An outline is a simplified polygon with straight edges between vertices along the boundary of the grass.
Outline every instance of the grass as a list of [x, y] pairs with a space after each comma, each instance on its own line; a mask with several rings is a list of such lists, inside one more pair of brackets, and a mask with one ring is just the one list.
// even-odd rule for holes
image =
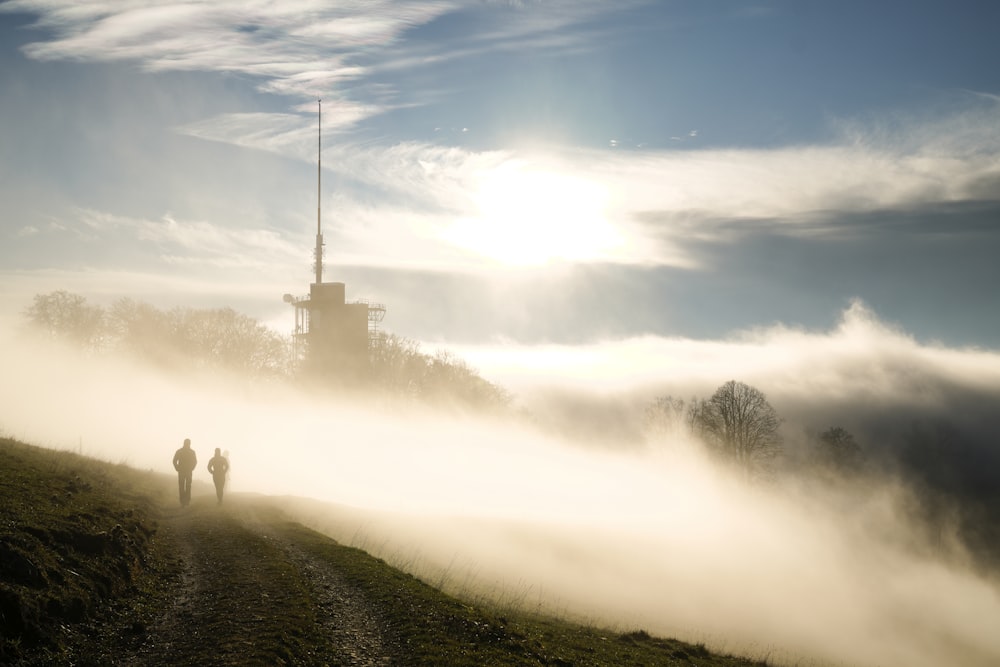
[[[147, 631], [175, 605], [183, 577], [205, 572], [198, 596], [179, 614], [185, 646], [174, 647], [175, 664], [340, 664], [316, 620], [321, 612], [310, 596], [310, 583], [264, 535], [248, 530], [224, 511], [178, 512], [174, 477], [0, 439], [0, 664], [119, 664], [122, 655], [148, 656], [151, 665], [156, 654], [142, 653]], [[394, 664], [462, 667], [539, 665], [568, 666], [692, 665], [710, 667], [765, 664], [745, 659], [712, 654], [703, 646], [654, 637], [639, 629], [624, 633], [578, 624], [563, 619], [459, 600], [363, 551], [340, 543], [290, 520], [264, 498], [254, 510], [276, 536], [317, 560], [326, 561], [378, 617], [385, 635], [391, 638]], [[207, 561], [198, 562], [178, 539], [179, 527], [202, 547]], [[212, 662], [204, 662], [206, 651], [214, 651]]]
[[745, 659], [711, 654], [703, 644], [694, 645], [670, 639], [656, 638], [641, 630], [622, 634], [543, 615], [511, 611], [501, 614], [484, 605], [466, 604], [356, 548], [338, 545], [325, 536], [299, 524], [287, 523], [282, 530], [294, 535], [297, 544], [336, 564], [338, 569], [353, 585], [387, 614], [389, 627], [404, 643], [409, 664], [469, 666], [494, 665], [564, 665], [593, 666], [685, 665], [712, 666], [761, 664]]
[[[143, 623], [144, 600], [155, 600], [167, 573], [169, 559], [157, 549], [153, 537], [157, 531], [158, 496], [166, 491], [154, 475], [72, 454], [35, 448], [7, 439], [0, 439], [0, 600], [0, 662], [77, 662], [87, 653], [99, 653], [102, 626], [130, 617], [137, 631]], [[123, 599], [133, 603], [123, 608]]]

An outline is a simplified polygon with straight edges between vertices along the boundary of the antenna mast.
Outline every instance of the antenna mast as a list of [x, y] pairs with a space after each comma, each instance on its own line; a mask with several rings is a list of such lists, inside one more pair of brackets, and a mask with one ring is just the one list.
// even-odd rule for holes
[[317, 176], [317, 229], [315, 255], [315, 282], [318, 284], [322, 283], [322, 279], [323, 239], [321, 229], [321, 100], [318, 100], [318, 133]]

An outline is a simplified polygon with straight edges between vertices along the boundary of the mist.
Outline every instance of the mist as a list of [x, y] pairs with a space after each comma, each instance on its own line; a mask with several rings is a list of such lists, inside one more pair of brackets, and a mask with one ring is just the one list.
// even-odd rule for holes
[[307, 393], [276, 383], [252, 383], [220, 375], [167, 373], [9, 336], [0, 352], [0, 431], [22, 440], [172, 474], [170, 456], [186, 437], [201, 459], [194, 479], [209, 480], [203, 468], [215, 446], [231, 452], [232, 492], [276, 495], [305, 523], [390, 561], [451, 592], [499, 604], [546, 611], [624, 631], [638, 628], [784, 664], [995, 665], [1000, 658], [1000, 584], [995, 570], [971, 553], [957, 524], [943, 522], [930, 532], [914, 510], [923, 490], [914, 475], [893, 475], [882, 465], [879, 479], [829, 485], [805, 476], [773, 485], [750, 485], [705, 458], [698, 446], [680, 434], [659, 442], [645, 438], [641, 426], [642, 407], [657, 395], [706, 396], [728, 378], [744, 380], [763, 390], [785, 420], [786, 449], [799, 452], [809, 430], [842, 423], [856, 433], [874, 458], [887, 457], [899, 447], [893, 424], [910, 425], [917, 416], [949, 418], [972, 445], [951, 451], [996, 461], [995, 418], [1000, 353], [979, 349], [952, 349], [918, 342], [855, 303], [832, 331], [807, 332], [778, 326], [715, 341], [648, 338], [569, 348], [468, 348], [459, 350], [490, 379], [514, 389], [521, 401], [517, 415], [504, 418], [447, 412], [413, 405]]

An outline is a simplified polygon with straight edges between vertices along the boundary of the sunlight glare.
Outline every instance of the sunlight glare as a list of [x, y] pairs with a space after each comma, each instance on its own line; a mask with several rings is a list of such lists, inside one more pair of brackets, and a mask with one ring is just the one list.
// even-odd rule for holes
[[524, 163], [511, 161], [490, 172], [483, 180], [475, 197], [479, 212], [477, 216], [458, 220], [444, 232], [445, 239], [458, 246], [509, 265], [541, 265], [553, 260], [590, 261], [608, 257], [611, 250], [623, 243], [620, 234], [604, 216], [608, 194], [601, 185], [570, 175], [527, 167]]

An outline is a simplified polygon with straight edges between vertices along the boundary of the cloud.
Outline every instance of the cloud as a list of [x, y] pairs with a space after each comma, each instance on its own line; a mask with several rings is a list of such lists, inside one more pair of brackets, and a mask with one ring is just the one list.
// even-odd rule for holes
[[[307, 118], [299, 114], [254, 112], [226, 114], [205, 119], [176, 128], [178, 132], [202, 139], [273, 152], [294, 155], [300, 159], [315, 158], [316, 122], [311, 127]], [[338, 114], [328, 114], [323, 125], [336, 129], [340, 123]], [[307, 152], [310, 141], [313, 148], [311, 157]], [[352, 120], [346, 120], [345, 124], [351, 124]]]
[[[505, 336], [521, 340], [584, 341], [646, 333], [723, 331], [776, 320], [823, 324], [847, 297], [859, 295], [928, 335], [989, 342], [981, 333], [992, 330], [989, 283], [974, 276], [989, 276], [993, 207], [968, 199], [984, 195], [994, 169], [988, 108], [954, 121], [968, 130], [952, 145], [921, 124], [888, 138], [874, 127], [864, 138], [857, 129], [839, 145], [776, 149], [617, 152], [546, 147], [486, 151], [416, 142], [392, 144], [333, 142], [324, 151], [323, 221], [328, 264], [356, 290], [392, 305], [391, 326], [406, 336], [482, 341]], [[182, 181], [188, 170], [172, 169], [175, 205], [199, 193], [213, 194], [217, 205], [176, 214], [126, 215], [88, 207], [59, 217], [58, 223], [90, 238], [88, 245], [66, 248], [77, 265], [94, 266], [100, 256], [110, 271], [136, 271], [138, 256], [151, 271], [167, 258], [183, 258], [191, 271], [210, 270], [201, 278], [233, 283], [248, 270], [284, 278], [281, 293], [308, 279], [315, 206], [315, 119], [290, 114], [229, 116], [230, 123], [201, 122], [193, 134], [293, 158], [310, 169], [271, 158], [231, 179], [232, 197], [220, 197], [204, 178], [226, 178], [227, 169], [206, 170], [196, 183]], [[538, 193], [538, 183], [572, 183], [602, 194], [600, 219], [622, 242], [597, 257], [564, 258], [533, 266], [484, 255], [482, 244], [455, 244], [449, 234], [456, 224], [497, 224], [483, 205], [498, 202], [497, 192]], [[929, 318], [926, 301], [961, 289], [965, 302], [945, 301], [946, 318]], [[537, 203], [558, 225], [583, 197], [560, 208], [557, 200]], [[430, 280], [438, 292], [433, 302], [409, 286]], [[270, 298], [263, 296], [249, 314], [270, 313]], [[713, 308], [684, 309], [686, 302], [713, 304]], [[44, 233], [16, 240], [21, 245], [46, 237]], [[97, 224], [120, 226], [117, 236]], [[542, 227], [540, 238], [558, 239]], [[808, 296], [789, 290], [794, 285], [808, 291]]]
[[[488, 377], [516, 391], [558, 390], [597, 395], [616, 393], [653, 397], [667, 392], [686, 399], [693, 394], [706, 395], [728, 379], [738, 378], [753, 384], [767, 382], [766, 392], [780, 403], [800, 395], [881, 402], [895, 396], [905, 401], [936, 401], [936, 391], [961, 387], [977, 392], [990, 390], [1000, 378], [1000, 353], [978, 348], [956, 348], [920, 343], [894, 325], [883, 322], [869, 307], [857, 299], [843, 312], [837, 325], [831, 331], [813, 331], [781, 325], [744, 330], [723, 341], [647, 336], [576, 345], [520, 345], [513, 343], [453, 346], [455, 350]], [[934, 378], [942, 383], [936, 390], [921, 378]], [[906, 386], [927, 391], [900, 392]]]
[[[992, 208], [965, 199], [990, 176], [992, 157], [966, 159], [965, 140], [925, 150], [918, 141], [902, 152], [903, 139], [879, 144], [873, 138], [837, 146], [756, 151], [618, 152], [546, 148], [481, 151], [411, 141], [392, 145], [333, 143], [324, 150], [323, 220], [328, 266], [355, 289], [392, 305], [392, 327], [409, 336], [481, 341], [506, 336], [522, 340], [592, 341], [606, 335], [631, 336], [646, 332], [716, 332], [768, 321], [824, 322], [846, 298], [859, 294], [927, 335], [950, 336], [948, 329], [927, 325], [926, 296], [961, 289], [968, 306], [952, 300], [943, 306], [950, 320], [990, 330], [988, 281], [968, 282], [976, 274], [988, 275]], [[307, 280], [315, 201], [308, 184], [315, 176], [315, 119], [285, 113], [272, 124], [270, 115], [244, 117], [232, 125], [201, 123], [197, 134], [294, 158], [311, 166], [299, 196], [301, 214], [273, 229], [268, 224], [289, 214], [286, 186], [264, 198], [264, 186], [294, 183], [283, 160], [267, 171], [241, 174], [234, 196], [257, 178], [267, 179], [238, 201], [242, 215], [232, 218], [232, 204], [216, 207], [215, 215], [130, 216], [85, 209], [60, 218], [60, 224], [90, 236], [89, 250], [102, 238], [119, 251], [107, 255], [109, 271], [138, 270], [131, 257], [151, 257], [150, 270], [166, 258], [184, 258], [191, 270], [216, 269], [202, 278], [234, 283], [238, 273], [219, 274], [223, 266], [285, 276], [281, 292]], [[448, 236], [456, 222], [497, 224], [483, 205], [498, 202], [496, 192], [537, 194], [538, 185], [555, 181], [602, 191], [600, 218], [623, 241], [600, 258], [561, 259], [540, 266], [520, 265], [484, 255], [481, 247], [454, 244]], [[578, 202], [538, 202], [555, 223]], [[435, 300], [407, 286], [434, 283]], [[713, 308], [684, 311], [687, 302], [712, 303]], [[808, 297], [788, 292], [791, 284], [808, 290]], [[178, 183], [172, 188], [186, 196], [204, 186], [189, 190]], [[249, 313], [270, 312], [263, 299]], [[930, 138], [937, 135], [915, 127], [911, 133]], [[98, 224], [120, 226], [117, 236]], [[898, 287], [904, 277], [912, 296]]]
[[[394, 145], [335, 143], [324, 150], [324, 163], [332, 173], [349, 179], [338, 190], [345, 219], [378, 217], [397, 221], [401, 206], [440, 216], [439, 222], [422, 227], [433, 238], [457, 219], [477, 217], [478, 193], [496, 174], [516, 169], [525, 174], [558, 174], [597, 186], [609, 193], [603, 216], [625, 241], [615, 254], [602, 259], [624, 264], [696, 267], [698, 260], [683, 249], [693, 242], [719, 242], [731, 234], [753, 233], [755, 221], [768, 221], [771, 233], [836, 235], [859, 230], [846, 230], [839, 219], [864, 212], [901, 210], [985, 196], [1000, 170], [1000, 106], [990, 103], [940, 121], [903, 124], [890, 133], [877, 126], [846, 125], [838, 143], [762, 150], [722, 149], [629, 152], [560, 148], [483, 151], [406, 141]], [[314, 159], [314, 130], [309, 119], [283, 114], [255, 114], [214, 118], [182, 130], [194, 135], [306, 159]], [[353, 184], [387, 196], [361, 202]], [[346, 125], [365, 113], [346, 108]]]
[[56, 33], [52, 40], [31, 43], [25, 53], [37, 59], [134, 60], [151, 69], [195, 69], [213, 71], [232, 71], [277, 78], [309, 71], [337, 74], [338, 54], [351, 53], [360, 48], [388, 44], [412, 25], [425, 23], [453, 6], [443, 2], [371, 2], [361, 5], [340, 5], [306, 0], [277, 4], [266, 2], [217, 2], [195, 3], [162, 2], [151, 5], [93, 2], [84, 7], [72, 2], [17, 0], [6, 3], [6, 11], [23, 11], [41, 14], [37, 25]]
[[607, 41], [613, 30], [604, 19], [611, 13], [626, 13], [633, 8], [650, 4], [647, 0], [629, 0], [615, 4], [613, 9], [598, 0], [571, 1], [556, 0], [542, 3], [532, 3], [504, 8], [494, 6], [484, 22], [484, 27], [469, 34], [459, 41], [457, 48], [445, 57], [468, 57], [490, 52], [529, 50], [537, 52], [553, 52], [565, 55], [591, 50], [593, 44]]
[[67, 289], [103, 305], [121, 297], [130, 297], [162, 307], [234, 307], [251, 316], [280, 324], [279, 312], [285, 315], [279, 296], [293, 285], [295, 275], [308, 276], [308, 248], [291, 242], [274, 229], [230, 227], [201, 220], [190, 220], [167, 214], [158, 219], [139, 218], [89, 209], [79, 209], [22, 240], [47, 247], [39, 262], [19, 268], [7, 267], [0, 272], [5, 289], [0, 292], [0, 317], [15, 321], [34, 295]]
[[[647, 0], [628, 0], [609, 5], [598, 0], [556, 0], [543, 2], [488, 2], [476, 4], [456, 4], [448, 17], [460, 27], [445, 37], [435, 32], [430, 40], [421, 35], [409, 40], [399, 40], [386, 50], [383, 57], [369, 64], [372, 75], [391, 75], [403, 72], [418, 72], [426, 68], [446, 66], [451, 63], [494, 58], [505, 54], [531, 52], [541, 55], [570, 57], [586, 53], [619, 37], [620, 29], [609, 18], [625, 15], [634, 8], [652, 4]], [[442, 94], [442, 84], [434, 82], [436, 90], [429, 91], [424, 87], [407, 91], [420, 104]]]
[[133, 238], [137, 242], [155, 247], [160, 258], [170, 263], [205, 264], [216, 266], [250, 268], [257, 270], [273, 267], [277, 263], [284, 263], [301, 254], [300, 249], [293, 246], [274, 231], [265, 229], [247, 229], [229, 228], [202, 221], [180, 221], [167, 214], [160, 220], [138, 219], [92, 210], [80, 210], [77, 219], [83, 232], [102, 242], [121, 242], [124, 236]]
[[462, 3], [443, 1], [334, 3], [306, 0], [278, 3], [260, 1], [185, 3], [166, 1], [141, 5], [113, 2], [92, 2], [83, 7], [68, 0], [15, 0], [5, 3], [0, 11], [26, 11], [40, 16], [35, 26], [50, 32], [52, 37], [28, 44], [23, 50], [29, 57], [41, 60], [121, 61], [136, 62], [149, 71], [197, 71], [239, 73], [255, 79], [261, 92], [308, 99], [329, 98], [350, 109], [337, 124], [348, 125], [393, 108], [393, 90], [382, 88], [381, 102], [359, 102], [348, 88], [376, 74], [502, 49], [582, 46], [590, 42], [589, 36], [565, 29], [588, 22], [610, 11], [604, 3], [548, 3], [519, 8], [486, 5], [472, 10], [489, 16], [457, 43], [439, 41], [407, 53], [399, 47], [409, 29], [426, 25], [449, 13], [471, 11]]
[[384, 111], [383, 106], [354, 102], [342, 89], [369, 74], [367, 67], [357, 62], [372, 50], [385, 49], [411, 27], [426, 23], [454, 8], [452, 2], [377, 2], [342, 4], [305, 0], [281, 3], [261, 2], [227, 2], [134, 4], [93, 2], [83, 7], [74, 2], [18, 0], [4, 4], [2, 10], [31, 12], [39, 15], [36, 26], [51, 33], [52, 37], [26, 45], [23, 52], [37, 60], [121, 61], [136, 62], [148, 71], [200, 71], [244, 74], [257, 81], [260, 91], [300, 98], [334, 98], [355, 109], [355, 120]]
[[[902, 208], [988, 196], [1000, 173], [1000, 107], [990, 95], [970, 94], [961, 109], [942, 118], [900, 117], [890, 122], [837, 119], [838, 139], [830, 143], [763, 149], [720, 148], [682, 151], [609, 151], [555, 147], [494, 151], [439, 146], [418, 141], [351, 143], [344, 132], [389, 109], [421, 102], [397, 98], [392, 86], [370, 96], [352, 84], [371, 78], [374, 67], [418, 66], [420, 48], [427, 58], [470, 57], [473, 50], [542, 48], [554, 38], [585, 43], [588, 31], [601, 30], [601, 17], [611, 10], [603, 3], [555, 3], [469, 7], [445, 2], [369, 3], [348, 6], [302, 1], [295, 3], [164, 3], [140, 6], [119, 3], [7, 2], [4, 9], [36, 12], [52, 37], [28, 45], [25, 53], [36, 59], [122, 60], [138, 62], [148, 69], [235, 72], [253, 77], [262, 91], [298, 97], [294, 108], [307, 114], [263, 112], [221, 114], [177, 127], [182, 134], [310, 161], [315, 160], [313, 102], [299, 101], [324, 96], [324, 129], [330, 136], [324, 155], [328, 171], [338, 177], [337, 202], [348, 245], [367, 258], [377, 258], [383, 234], [368, 236], [368, 249], [361, 248], [366, 228], [380, 233], [390, 219], [399, 239], [419, 239], [426, 265], [504, 267], [448, 243], [450, 228], [463, 221], [481, 222], [478, 193], [493, 175], [519, 163], [525, 172], [562, 174], [609, 192], [602, 221], [621, 242], [613, 252], [597, 255], [596, 260], [628, 265], [709, 268], [690, 249], [691, 243], [723, 241], [741, 228], [734, 221], [776, 220], [770, 230], [793, 234], [836, 233], [838, 214]], [[447, 15], [468, 22], [468, 32], [441, 44], [424, 42], [410, 31]], [[595, 257], [583, 254], [573, 261], [593, 261]]]

